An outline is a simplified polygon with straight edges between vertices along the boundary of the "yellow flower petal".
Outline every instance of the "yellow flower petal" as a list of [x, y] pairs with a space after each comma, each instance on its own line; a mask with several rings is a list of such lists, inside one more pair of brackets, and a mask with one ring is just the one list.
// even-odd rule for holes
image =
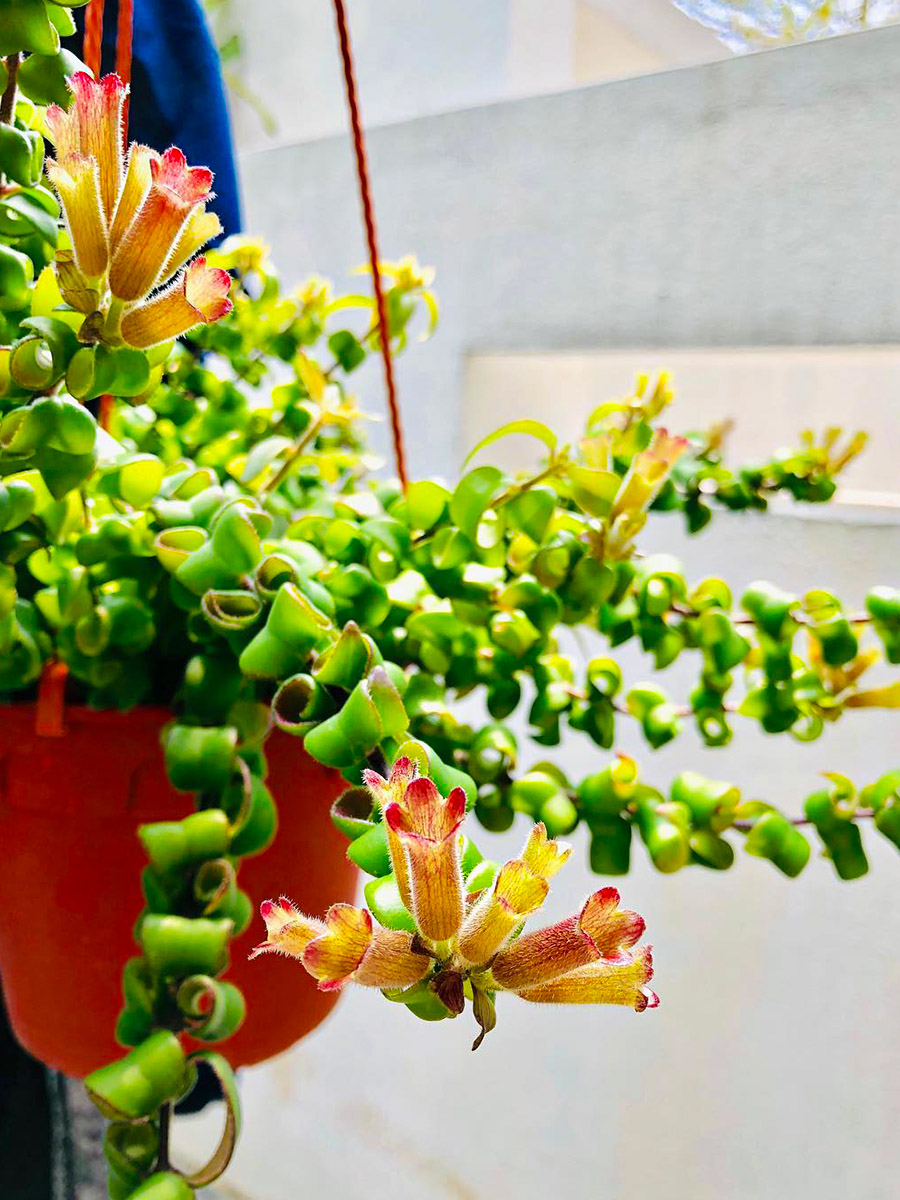
[[151, 161], [158, 161], [160, 156], [152, 148], [133, 142], [130, 148], [123, 186], [118, 199], [110, 231], [110, 243], [113, 250], [118, 246], [130, 226], [152, 183]]
[[492, 889], [484, 894], [465, 918], [459, 941], [459, 952], [468, 962], [478, 965], [487, 963], [528, 915], [541, 906], [549, 890], [547, 881], [534, 873], [522, 860], [511, 860], [500, 869]]
[[122, 116], [127, 87], [117, 75], [110, 74], [97, 81], [86, 72], [77, 72], [68, 79], [74, 99], [67, 113], [55, 104], [48, 108], [46, 121], [49, 134], [55, 145], [58, 159], [65, 163], [68, 158], [82, 156], [93, 157], [97, 167], [102, 208], [107, 222], [112, 218], [122, 177]]
[[557, 873], [571, 854], [572, 848], [569, 844], [557, 842], [548, 838], [546, 828], [541, 821], [533, 826], [521, 856], [522, 860], [532, 872], [547, 881]]
[[98, 288], [90, 285], [78, 269], [74, 260], [74, 253], [70, 250], [57, 250], [54, 265], [59, 290], [63, 300], [79, 313], [90, 314], [99, 308], [101, 297]]
[[181, 335], [200, 324], [214, 322], [231, 311], [232, 305], [227, 296], [232, 281], [228, 271], [207, 267], [205, 258], [201, 257], [195, 260], [167, 290], [126, 314], [121, 324], [121, 336], [129, 344], [142, 349], [163, 343]]
[[282, 896], [277, 901], [267, 900], [260, 905], [260, 913], [264, 920], [267, 932], [267, 941], [254, 948], [249, 957], [253, 959], [265, 953], [279, 953], [300, 959], [309, 942], [324, 932], [325, 926], [322, 922], [306, 916], [299, 911], [287, 897]]
[[419, 982], [427, 973], [431, 965], [431, 959], [426, 955], [414, 952], [412, 935], [407, 932], [390, 930], [376, 925], [372, 940], [359, 966], [352, 976], [352, 981], [361, 985], [382, 989], [405, 988]]
[[46, 166], [47, 173], [60, 198], [77, 266], [82, 275], [89, 281], [98, 280], [106, 270], [108, 261], [108, 241], [99, 188], [99, 175], [96, 163], [91, 157], [69, 155], [64, 164], [48, 160]]
[[335, 990], [341, 987], [353, 974], [360, 965], [370, 945], [373, 935], [373, 923], [369, 911], [344, 903], [332, 905], [326, 914], [324, 932], [309, 942], [302, 955], [302, 962], [307, 971], [317, 979], [322, 990]]
[[184, 226], [163, 274], [161, 283], [171, 278], [179, 268], [196, 254], [206, 244], [221, 233], [223, 228], [216, 213], [206, 211], [205, 205], [200, 204], [192, 212]]
[[644, 931], [644, 921], [638, 914], [618, 908], [619, 894], [615, 888], [603, 888], [589, 897], [579, 914], [546, 928], [525, 934], [499, 953], [491, 964], [492, 976], [500, 988], [512, 990], [535, 986], [601, 959], [611, 962], [630, 962], [632, 957], [628, 952]]
[[517, 994], [523, 999], [538, 1003], [592, 1004], [614, 1004], [632, 1007], [639, 1012], [658, 1006], [659, 998], [648, 986], [653, 974], [651, 947], [641, 949], [630, 962], [623, 964], [610, 964], [600, 961], [534, 987], [519, 990]]

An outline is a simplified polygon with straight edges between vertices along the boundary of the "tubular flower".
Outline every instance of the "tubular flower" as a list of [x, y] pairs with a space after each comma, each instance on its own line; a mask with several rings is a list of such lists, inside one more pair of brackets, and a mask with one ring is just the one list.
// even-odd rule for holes
[[205, 204], [201, 203], [195, 207], [184, 226], [166, 266], [161, 282], [165, 282], [169, 278], [207, 243], [217, 237], [223, 230], [218, 216], [214, 213], [206, 211]]
[[131, 143], [123, 184], [112, 220], [110, 232], [110, 243], [113, 251], [118, 247], [149, 190], [152, 181], [151, 162], [159, 160], [157, 152], [148, 147], [138, 143]]
[[211, 197], [212, 173], [205, 167], [189, 167], [182, 152], [173, 146], [162, 154], [133, 142], [126, 158], [122, 152], [122, 109], [128, 89], [115, 74], [97, 81], [82, 71], [69, 80], [74, 99], [68, 111], [52, 104], [47, 111], [47, 130], [56, 150], [56, 161], [48, 160], [47, 173], [59, 194], [72, 244], [72, 260], [58, 262], [57, 272], [64, 297], [76, 310], [92, 317], [85, 340], [100, 340], [116, 346], [125, 342], [143, 348], [182, 334], [198, 324], [217, 320], [231, 310], [222, 272], [205, 267], [204, 260], [195, 260], [162, 296], [151, 296], [152, 290], [169, 281], [210, 239], [222, 232], [218, 218], [204, 207]]
[[636, 454], [623, 481], [615, 501], [613, 512], [614, 517], [623, 514], [631, 515], [645, 511], [661, 489], [674, 465], [689, 446], [686, 438], [670, 435], [664, 428], [656, 428], [652, 442], [647, 449]]
[[66, 220], [78, 269], [87, 280], [98, 281], [106, 270], [108, 261], [108, 234], [101, 205], [99, 174], [95, 159], [79, 154], [73, 154], [58, 162], [47, 160], [47, 173], [59, 196]]
[[523, 999], [537, 1003], [614, 1004], [631, 1007], [638, 1012], [659, 1006], [659, 998], [648, 986], [653, 974], [651, 947], [645, 946], [635, 953], [629, 963], [613, 965], [600, 961], [544, 983], [519, 989], [518, 993]]
[[182, 230], [195, 206], [209, 198], [213, 174], [205, 167], [188, 167], [183, 152], [172, 146], [159, 159], [149, 158], [150, 186], [121, 237], [112, 258], [109, 278], [110, 290], [117, 299], [133, 302], [142, 298], [154, 287], [173, 252]]
[[193, 261], [165, 291], [159, 293], [144, 304], [128, 312], [122, 320], [121, 335], [128, 344], [141, 348], [147, 348], [175, 338], [202, 323], [209, 323], [219, 319], [231, 310], [232, 305], [227, 296], [231, 283], [231, 278], [227, 271], [206, 266], [206, 259], [201, 256]]
[[419, 775], [415, 762], [399, 757], [387, 778], [368, 770], [363, 777], [384, 820], [397, 887], [417, 931], [382, 926], [368, 910], [341, 903], [330, 908], [323, 923], [301, 915], [287, 900], [262, 905], [268, 939], [250, 956], [277, 951], [296, 957], [324, 990], [334, 990], [351, 981], [380, 990], [420, 1012], [429, 995], [446, 1017], [463, 1012], [468, 998], [481, 1031], [473, 1049], [495, 1024], [494, 996], [498, 992], [514, 993], [531, 1002], [626, 1005], [640, 1012], [659, 1004], [649, 985], [653, 973], [650, 946], [635, 948], [645, 929], [642, 916], [620, 908], [619, 892], [607, 886], [587, 898], [578, 914], [541, 930], [522, 934], [524, 921], [544, 903], [551, 879], [567, 860], [571, 848], [548, 838], [544, 825], [534, 825], [520, 856], [498, 868], [490, 885], [485, 886], [484, 862], [468, 890], [462, 877], [461, 853], [466, 794], [456, 787], [445, 800], [432, 780]]
[[[409, 785], [418, 775], [417, 766], [407, 757], [400, 757], [394, 762], [387, 780], [371, 769], [363, 770], [363, 780], [382, 814], [392, 804], [402, 800]], [[398, 833], [385, 822], [389, 850], [393, 872], [404, 906], [408, 911], [412, 911], [413, 904], [405, 851]]]
[[428, 777], [418, 777], [408, 785], [402, 800], [390, 803], [384, 811], [384, 820], [389, 830], [399, 841], [408, 874], [413, 916], [422, 935], [435, 942], [444, 941], [458, 932], [463, 916], [463, 883], [460, 861], [460, 840], [457, 835], [465, 817], [466, 798], [462, 788], [454, 788], [445, 801], [434, 784]]
[[122, 172], [122, 126], [123, 106], [128, 89], [117, 74], [109, 74], [98, 82], [85, 72], [76, 72], [69, 81], [74, 98], [68, 112], [56, 105], [49, 105], [46, 116], [47, 129], [56, 149], [58, 160], [64, 164], [66, 159], [80, 155], [93, 159], [97, 165], [103, 213], [107, 222], [111, 220], [120, 188]]
[[415, 948], [413, 935], [376, 926], [369, 911], [344, 903], [336, 904], [329, 909], [323, 922], [305, 916], [284, 896], [278, 902], [266, 901], [261, 908], [267, 931], [267, 940], [251, 952], [250, 959], [265, 953], [276, 952], [299, 959], [323, 992], [337, 990], [350, 981], [366, 986], [382, 989], [404, 988], [419, 982], [430, 968], [428, 956]]

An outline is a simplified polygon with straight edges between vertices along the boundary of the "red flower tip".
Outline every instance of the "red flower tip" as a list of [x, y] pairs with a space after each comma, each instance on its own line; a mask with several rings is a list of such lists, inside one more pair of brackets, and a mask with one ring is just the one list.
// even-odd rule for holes
[[208, 198], [214, 174], [206, 167], [188, 167], [185, 156], [179, 148], [173, 146], [166, 150], [157, 161], [151, 160], [150, 164], [151, 176], [154, 183], [170, 190], [184, 203], [192, 204]]
[[466, 810], [467, 799], [466, 794], [462, 787], [457, 787], [452, 789], [447, 799], [447, 814], [449, 819], [455, 822], [460, 821], [464, 818]]
[[295, 907], [291, 900], [283, 895], [278, 898], [278, 903], [283, 910], [289, 913], [293, 913], [295, 911]]
[[317, 989], [322, 992], [329, 993], [336, 993], [343, 989], [346, 980], [319, 980], [317, 983]]
[[100, 79], [99, 84], [101, 90], [105, 96], [109, 96], [119, 92], [126, 92], [127, 86], [117, 73], [110, 73]]
[[275, 906], [273, 900], [265, 900], [260, 905], [260, 914], [264, 919], [272, 914]]
[[406, 830], [406, 824], [403, 810], [401, 806], [398, 802], [394, 801], [388, 805], [383, 814], [385, 823], [392, 832], [397, 833]]

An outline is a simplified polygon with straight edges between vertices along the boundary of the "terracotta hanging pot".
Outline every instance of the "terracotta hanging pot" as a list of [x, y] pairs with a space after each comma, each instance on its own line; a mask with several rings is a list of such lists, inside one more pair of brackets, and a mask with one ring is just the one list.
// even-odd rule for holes
[[[0, 708], [0, 843], [4, 853], [0, 876], [0, 976], [13, 1029], [25, 1048], [50, 1066], [80, 1077], [123, 1053], [112, 1035], [121, 1003], [119, 980], [123, 963], [137, 952], [132, 934], [142, 903], [140, 872], [146, 860], [135, 830], [142, 822], [178, 819], [193, 811], [190, 796], [173, 791], [166, 779], [159, 738], [172, 713], [162, 708], [140, 708], [126, 714], [68, 707], [62, 737], [36, 733], [36, 707], [25, 705]], [[242, 861], [239, 879], [254, 904], [287, 888], [302, 911], [320, 913], [336, 900], [353, 898], [357, 871], [345, 856], [345, 843], [331, 825], [328, 807], [344, 786], [336, 773], [315, 763], [296, 740], [276, 731], [267, 742], [268, 784], [279, 806], [279, 827], [274, 843], [262, 854]], [[288, 959], [269, 958], [264, 971], [246, 959], [250, 949], [264, 934], [257, 918], [233, 944], [228, 978], [245, 992], [248, 1012], [244, 1025], [223, 1047], [232, 1066], [256, 1063], [287, 1049], [321, 1022], [334, 1004], [334, 998], [316, 990], [309, 977]]]

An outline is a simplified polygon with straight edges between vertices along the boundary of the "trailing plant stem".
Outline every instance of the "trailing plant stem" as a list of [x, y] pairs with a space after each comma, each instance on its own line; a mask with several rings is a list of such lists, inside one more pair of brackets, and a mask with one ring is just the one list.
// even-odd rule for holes
[[[857, 821], [873, 819], [875, 815], [875, 810], [871, 808], [860, 808], [848, 818], [852, 821]], [[732, 822], [731, 828], [743, 832], [747, 832], [751, 830], [756, 822], [752, 819], [739, 819]], [[801, 817], [787, 818], [790, 824], [796, 827], [812, 826], [814, 823], [809, 817]]]
[[0, 123], [11, 123], [14, 115], [18, 73], [21, 59], [20, 53], [15, 53], [8, 56], [5, 60], [5, 64], [8, 76], [7, 84], [0, 101]]
[[313, 441], [323, 427], [324, 419], [320, 414], [297, 440], [280, 468], [268, 483], [264, 484], [260, 493], [263, 497], [276, 490], [290, 473], [296, 461], [309, 444]]
[[158, 1155], [156, 1167], [157, 1171], [165, 1171], [169, 1169], [169, 1136], [173, 1107], [172, 1103], [165, 1103], [159, 1111], [159, 1128]]

